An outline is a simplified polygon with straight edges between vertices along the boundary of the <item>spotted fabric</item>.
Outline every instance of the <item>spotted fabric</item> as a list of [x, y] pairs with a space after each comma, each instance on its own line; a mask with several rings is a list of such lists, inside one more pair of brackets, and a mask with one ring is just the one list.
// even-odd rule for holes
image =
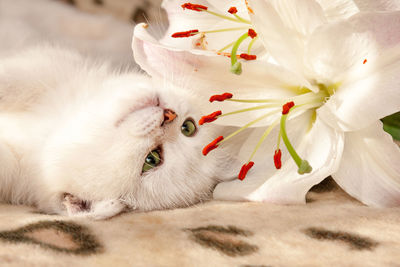
[[126, 213], [104, 221], [97, 221], [42, 214], [29, 207], [0, 204], [0, 265], [13, 266], [224, 266], [251, 267], [290, 266], [364, 266], [366, 262], [371, 266], [395, 266], [399, 263], [400, 237], [400, 208], [379, 209], [367, 207], [353, 199], [340, 190], [331, 178], [310, 190], [307, 196], [309, 202], [305, 205], [290, 205], [284, 206], [265, 203], [235, 202], [223, 202], [213, 201], [182, 209], [158, 211], [143, 213]]

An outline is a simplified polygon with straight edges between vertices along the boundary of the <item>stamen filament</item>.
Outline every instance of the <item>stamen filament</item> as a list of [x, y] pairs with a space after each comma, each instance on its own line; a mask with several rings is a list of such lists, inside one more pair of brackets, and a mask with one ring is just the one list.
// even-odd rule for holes
[[264, 141], [279, 122], [279, 119], [277, 119], [269, 126], [263, 134], [261, 138], [259, 140], [248, 161], [251, 161], [252, 159], [255, 155], [257, 151], [261, 146]]
[[312, 92], [299, 95], [298, 96], [290, 97], [284, 100], [271, 98], [272, 99], [227, 99], [226, 101], [238, 102], [247, 103], [276, 103], [283, 104], [287, 102], [288, 101], [293, 101], [297, 103], [296, 107], [302, 104], [307, 103], [321, 103], [328, 95], [325, 91], [321, 91], [316, 94]]
[[252, 47], [255, 42], [258, 38], [259, 37], [256, 37], [252, 39], [249, 44], [248, 47], [247, 53], [250, 54], [251, 50]]
[[228, 140], [238, 134], [252, 125], [253, 125], [258, 122], [278, 112], [276, 111], [271, 111], [256, 119], [248, 123], [239, 129], [229, 135], [220, 142], [220, 144]]
[[235, 41], [232, 42], [224, 47], [217, 51], [217, 53], [221, 53], [222, 52], [230, 47], [231, 47], [237, 42]]
[[253, 99], [248, 99], [250, 100], [242, 99], [226, 99], [226, 101], [238, 102], [245, 103], [275, 103], [280, 104], [284, 102], [284, 101], [276, 99], [257, 99], [259, 100]]
[[215, 16], [225, 19], [239, 23], [253, 24], [250, 21], [243, 19], [244, 20], [240, 19], [234, 18], [224, 15], [208, 10], [203, 10], [206, 12]]
[[250, 108], [242, 109], [234, 111], [220, 115], [219, 117], [227, 116], [229, 115], [241, 113], [251, 111], [262, 109], [273, 107], [280, 107], [280, 105], [278, 104], [265, 104], [267, 105], [262, 105]]
[[234, 31], [248, 29], [247, 27], [235, 27], [233, 28], [229, 28], [223, 29], [213, 30], [198, 32], [201, 33], [216, 33], [221, 32]]
[[277, 150], [281, 149], [280, 148], [281, 135], [281, 131], [279, 131], [278, 136], [277, 146]]
[[245, 19], [236, 14], [233, 14], [233, 16], [234, 16], [240, 21], [247, 24], [251, 24], [251, 21]]

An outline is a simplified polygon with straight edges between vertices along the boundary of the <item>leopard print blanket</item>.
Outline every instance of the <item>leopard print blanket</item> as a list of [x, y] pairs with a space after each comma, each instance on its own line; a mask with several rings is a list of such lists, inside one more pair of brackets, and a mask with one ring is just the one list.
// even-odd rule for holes
[[141, 213], [126, 213], [105, 221], [97, 221], [39, 214], [33, 208], [21, 206], [0, 205], [0, 265], [5, 266], [231, 266], [244, 267], [285, 266], [400, 266], [400, 208], [377, 209], [364, 206], [333, 185], [333, 180], [328, 180], [317, 186], [307, 196], [308, 205], [283, 206], [263, 203], [235, 202], [207, 202], [189, 208]]

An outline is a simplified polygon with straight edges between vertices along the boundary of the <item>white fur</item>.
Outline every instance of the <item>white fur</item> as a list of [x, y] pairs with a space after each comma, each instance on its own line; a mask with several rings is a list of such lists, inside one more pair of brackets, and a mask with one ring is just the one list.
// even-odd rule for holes
[[[217, 181], [233, 178], [241, 165], [229, 159], [223, 149], [215, 150], [206, 157], [201, 154], [202, 148], [216, 137], [223, 134], [220, 127], [208, 125], [200, 127], [194, 137], [186, 137], [179, 130], [185, 119], [190, 117], [197, 121], [200, 117], [195, 100], [191, 99], [183, 88], [174, 88], [163, 81], [154, 81], [135, 71], [117, 71], [112, 69], [116, 61], [124, 64], [131, 56], [130, 48], [131, 28], [110, 18], [80, 13], [53, 1], [37, 0], [0, 0], [0, 87], [0, 200], [18, 204], [34, 205], [46, 212], [103, 219], [114, 215], [128, 207], [137, 210], [163, 209], [190, 205], [207, 198]], [[154, 169], [142, 174], [142, 168], [146, 154], [158, 147], [162, 148], [163, 163]], [[178, 116], [173, 122], [162, 126], [164, 107], [176, 112]], [[101, 55], [108, 63], [96, 63], [81, 56], [76, 50], [91, 55]], [[66, 193], [91, 205], [87, 211], [65, 198]], [[52, 45], [36, 45], [44, 40], [51, 41]], [[74, 49], [59, 48], [66, 45]], [[185, 83], [185, 78], [181, 78], [183, 87]]]
[[[202, 148], [220, 134], [210, 126], [199, 127], [194, 137], [186, 137], [180, 131], [182, 123], [189, 117], [197, 121], [200, 117], [194, 102], [182, 89], [166, 84], [160, 84], [137, 72], [113, 73], [107, 65], [93, 65], [78, 54], [64, 49], [45, 46], [38, 46], [0, 60], [0, 157], [1, 161], [0, 184], [0, 200], [33, 205], [44, 211], [52, 213], [66, 213], [62, 204], [64, 192], [93, 203], [108, 200], [112, 202], [116, 200], [131, 208], [138, 210], [160, 209], [190, 205], [207, 197], [218, 180], [232, 178], [237, 170], [228, 169], [220, 163], [226, 161], [224, 150], [216, 150], [205, 158], [201, 153]], [[158, 146], [162, 148], [163, 163], [155, 169], [142, 173], [142, 168], [146, 155]], [[168, 108], [176, 112], [178, 116], [173, 122], [163, 125], [163, 110]], [[102, 210], [106, 215], [114, 213]], [[123, 206], [117, 205], [121, 211]]]

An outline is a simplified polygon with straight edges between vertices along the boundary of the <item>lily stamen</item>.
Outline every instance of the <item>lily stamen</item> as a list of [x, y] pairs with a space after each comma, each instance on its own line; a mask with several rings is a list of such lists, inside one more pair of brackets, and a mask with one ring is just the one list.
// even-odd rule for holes
[[281, 99], [276, 99], [272, 98], [266, 99], [227, 99], [224, 101], [228, 101], [244, 103], [274, 103], [279, 105], [280, 106], [282, 105], [287, 101], [293, 101], [297, 103], [297, 107], [301, 106], [305, 104], [312, 104], [317, 103], [319, 104], [325, 100], [327, 96], [326, 92], [322, 91], [321, 91], [316, 94], [311, 92], [312, 93], [305, 93], [294, 97], [290, 97], [285, 101], [286, 100]]
[[242, 53], [241, 55], [240, 53], [240, 58], [247, 60], [254, 60], [258, 57], [256, 55], [252, 55], [244, 53]]
[[271, 104], [260, 105], [255, 107], [243, 109], [241, 109], [234, 111], [230, 112], [220, 115], [220, 117], [236, 114], [251, 111], [263, 109], [269, 108], [273, 107], [272, 108], [276, 107], [276, 108], [280, 106], [280, 104], [275, 104], [271, 103]]
[[277, 111], [271, 111], [248, 123], [237, 130], [229, 135], [225, 138], [224, 139], [221, 143], [225, 142], [230, 139], [244, 130], [266, 118], [272, 115], [277, 113]]
[[252, 28], [248, 29], [248, 33], [249, 37], [251, 37], [253, 40], [257, 35], [257, 33], [253, 30], [255, 29], [250, 29]]
[[281, 151], [282, 150], [278, 149], [276, 151], [275, 149], [274, 158], [274, 164], [276, 168], [276, 169], [280, 169], [282, 165], [281, 160]]
[[202, 12], [200, 11], [205, 11], [209, 8], [208, 7], [203, 5], [197, 4], [187, 3], [185, 3], [180, 6], [184, 9], [189, 9], [195, 11]]
[[218, 137], [206, 146], [203, 148], [202, 153], [205, 156], [212, 150], [218, 147], [219, 143], [224, 139], [223, 136], [220, 136]]
[[217, 101], [221, 102], [225, 100], [230, 99], [233, 97], [233, 94], [229, 93], [224, 93], [220, 95], [215, 95], [211, 96], [209, 100], [211, 103], [215, 101]]
[[239, 75], [242, 73], [241, 63], [238, 61], [237, 60], [236, 54], [239, 47], [242, 42], [249, 37], [248, 33], [246, 33], [239, 37], [239, 38], [235, 43], [232, 48], [231, 53], [231, 69], [230, 69], [232, 73]]
[[219, 14], [219, 13], [207, 10], [204, 11], [212, 15], [228, 20], [233, 21], [239, 23], [252, 24], [251, 21], [245, 19], [240, 17], [235, 14], [233, 14], [235, 18], [230, 17], [225, 15]]
[[258, 142], [249, 159], [250, 162], [253, 157], [254, 157], [257, 151], [261, 146], [264, 141], [279, 122], [279, 118], [278, 120], [275, 120], [266, 130], [263, 134], [261, 138], [260, 138]]
[[[287, 136], [286, 129], [286, 120], [288, 115], [291, 110], [296, 109], [295, 113], [298, 113], [321, 106], [327, 95], [326, 90], [322, 90], [316, 94], [311, 92], [289, 98], [285, 104], [283, 99], [265, 99], [259, 100], [251, 99], [247, 100], [243, 99], [232, 99], [233, 94], [229, 93], [225, 93], [211, 96], [209, 100], [210, 102], [219, 101], [232, 101], [248, 103], [267, 103], [265, 104], [254, 107], [242, 109], [222, 114], [222, 112], [218, 111], [202, 117], [199, 122], [200, 125], [207, 122], [211, 122], [220, 117], [251, 111], [262, 109], [269, 109], [269, 112], [248, 123], [229, 135], [225, 139], [221, 136], [206, 146], [203, 150], [203, 155], [207, 155], [212, 150], [251, 126], [261, 121], [277, 114], [281, 112], [281, 117], [274, 120], [265, 131], [256, 145], [248, 160], [249, 164], [265, 140], [276, 126], [280, 123], [280, 130], [278, 136], [278, 141], [274, 156], [274, 164], [277, 169], [280, 169], [282, 165], [281, 159], [282, 153], [279, 148], [280, 144], [280, 139], [282, 138], [290, 154], [298, 166], [298, 173], [302, 174], [307, 173], [312, 171], [312, 168], [306, 160], [301, 159], [291, 144]], [[239, 178], [244, 179], [248, 170], [252, 167], [254, 163], [252, 163], [251, 166], [247, 164], [243, 165]], [[300, 104], [295, 105], [293, 100], [298, 101]]]
[[244, 30], [248, 28], [246, 27], [236, 27], [232, 28], [228, 28], [222, 29], [213, 30], [198, 32], [201, 33], [217, 33], [222, 32], [233, 31]]
[[236, 17], [234, 18], [215, 12], [211, 11], [209, 11], [207, 6], [202, 5], [198, 4], [186, 3], [180, 6], [184, 9], [194, 10], [193, 11], [201, 12], [203, 11], [215, 16], [225, 19], [233, 21], [242, 23], [251, 24], [251, 21], [245, 19], [240, 17], [235, 14], [237, 11], [233, 13], [229, 12], [235, 10], [231, 8], [227, 11]]
[[236, 14], [238, 11], [236, 7], [230, 7], [228, 11], [228, 13], [232, 14]]
[[240, 180], [244, 180], [244, 179], [246, 176], [248, 171], [253, 167], [254, 163], [254, 162], [251, 161], [249, 162], [248, 163], [243, 165], [239, 173], [238, 178]]
[[247, 29], [246, 27], [236, 27], [234, 28], [229, 28], [221, 29], [206, 31], [200, 31], [196, 29], [192, 30], [185, 31], [173, 33], [173, 34], [170, 36], [174, 38], [178, 38], [191, 37], [199, 34], [214, 33], [224, 32], [231, 31], [235, 31]]
[[190, 30], [181, 32], [177, 32], [172, 34], [171, 37], [176, 38], [181, 38], [190, 37], [195, 35], [199, 33], [200, 32], [196, 29], [192, 30]]
[[238, 48], [243, 41], [249, 37], [253, 38], [257, 36], [256, 32], [252, 29], [249, 29], [248, 32], [239, 37], [239, 38], [235, 43], [232, 48], [231, 53], [231, 72], [235, 74], [240, 75], [242, 71], [241, 63], [237, 60], [237, 56], [236, 56]]
[[200, 124], [198, 125], [204, 125], [202, 124], [207, 123], [215, 121], [222, 113], [219, 109], [218, 111], [216, 111], [208, 115], [201, 117], [198, 123]]
[[250, 54], [251, 49], [253, 45], [258, 38], [259, 37], [254, 37], [250, 42], [248, 46], [248, 48], [247, 53]]

